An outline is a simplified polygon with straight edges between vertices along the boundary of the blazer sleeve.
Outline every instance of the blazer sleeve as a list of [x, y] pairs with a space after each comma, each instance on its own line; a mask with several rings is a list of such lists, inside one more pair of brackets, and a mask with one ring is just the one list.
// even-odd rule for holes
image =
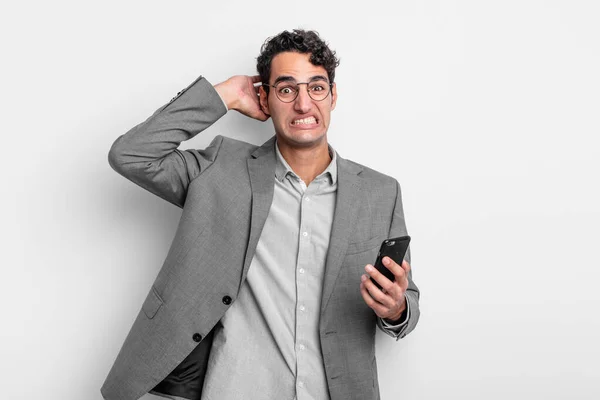
[[[380, 325], [381, 321], [378, 321], [378, 325], [383, 331], [399, 340], [409, 334], [417, 325], [420, 315], [419, 304], [420, 292], [418, 288], [415, 284], [412, 278], [412, 263], [408, 278], [408, 287], [405, 293], [407, 304], [409, 310], [407, 319], [405, 324], [398, 330], [391, 332]], [[402, 202], [401, 188], [398, 182], [396, 181], [397, 192], [394, 209], [389, 236], [390, 238], [404, 236], [408, 234], [405, 222], [403, 207]], [[410, 246], [405, 256], [407, 262], [411, 263]]]
[[108, 154], [108, 162], [116, 172], [140, 186], [179, 207], [183, 207], [190, 182], [215, 161], [223, 138], [218, 135], [205, 150], [179, 150], [178, 147], [182, 141], [188, 140], [209, 127], [228, 111], [215, 89], [207, 80], [200, 76], [190, 85], [177, 94], [171, 101], [158, 109], [147, 119], [116, 139]]

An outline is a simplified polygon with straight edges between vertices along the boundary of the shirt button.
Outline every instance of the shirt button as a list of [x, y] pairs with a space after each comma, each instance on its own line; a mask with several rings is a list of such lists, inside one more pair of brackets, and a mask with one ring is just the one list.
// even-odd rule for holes
[[301, 234], [305, 237], [309, 236], [308, 235], [308, 232], [304, 232]]
[[299, 347], [300, 350], [305, 350], [305, 346], [302, 344], [300, 344]]
[[226, 295], [222, 299], [223, 304], [227, 305], [231, 304], [232, 300], [231, 297]]
[[192, 339], [196, 342], [200, 342], [202, 338], [202, 336], [198, 333], [194, 333], [192, 337]]
[[304, 199], [308, 202], [311, 200], [309, 199], [311, 198], [307, 197]]
[[299, 271], [299, 273], [303, 274], [305, 271], [303, 268], [300, 268]]
[[301, 389], [304, 385], [305, 384], [301, 381], [298, 381], [298, 385]]
[[302, 311], [305, 311], [305, 307], [306, 306], [302, 305], [298, 308]]

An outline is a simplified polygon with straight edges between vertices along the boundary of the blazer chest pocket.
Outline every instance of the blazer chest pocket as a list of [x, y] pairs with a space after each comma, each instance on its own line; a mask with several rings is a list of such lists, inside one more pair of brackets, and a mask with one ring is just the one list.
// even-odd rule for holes
[[147, 296], [143, 304], [142, 309], [145, 315], [150, 319], [154, 317], [163, 303], [162, 299], [156, 291], [155, 287], [153, 285]]
[[349, 244], [344, 260], [344, 265], [349, 276], [353, 283], [360, 282], [360, 275], [366, 273], [364, 269], [366, 265], [375, 263], [377, 255], [381, 242], [381, 237], [376, 237], [366, 241]]
[[351, 243], [348, 246], [346, 253], [347, 256], [364, 252], [377, 248], [378, 249], [380, 245], [382, 240], [378, 237], [374, 237], [366, 241]]

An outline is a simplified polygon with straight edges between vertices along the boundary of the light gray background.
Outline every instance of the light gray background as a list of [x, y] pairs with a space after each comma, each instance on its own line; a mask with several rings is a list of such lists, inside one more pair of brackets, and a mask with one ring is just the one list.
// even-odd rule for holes
[[[60, 0], [27, 2], [2, 7], [0, 21], [3, 60], [0, 66], [2, 133], [2, 189], [1, 204], [2, 238], [0, 358], [1, 397], [7, 399], [100, 400], [100, 387], [167, 252], [181, 211], [120, 177], [108, 166], [107, 153], [115, 138], [143, 120], [201, 74], [215, 84], [234, 74], [255, 74], [254, 60], [265, 37], [296, 27], [317, 29], [343, 60], [337, 72], [339, 100], [332, 117], [330, 141], [341, 155], [396, 177], [402, 183], [408, 228], [413, 237], [413, 276], [422, 290], [422, 320], [414, 333], [397, 343], [378, 333], [377, 351], [382, 399], [600, 399], [599, 249], [600, 201], [599, 173], [600, 9], [598, 1], [370, 1], [366, 2], [128, 1], [81, 2]], [[259, 144], [272, 135], [272, 123], [261, 124], [231, 112], [205, 133], [182, 146], [202, 148], [218, 133]]]

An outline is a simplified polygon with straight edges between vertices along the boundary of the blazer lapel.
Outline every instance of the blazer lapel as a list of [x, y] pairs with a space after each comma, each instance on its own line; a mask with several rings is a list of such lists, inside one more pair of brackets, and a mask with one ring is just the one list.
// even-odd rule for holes
[[327, 254], [321, 304], [321, 314], [325, 309], [331, 295], [345, 255], [348, 245], [348, 239], [349, 235], [356, 223], [356, 205], [361, 184], [361, 180], [358, 175], [362, 170], [362, 168], [341, 158], [338, 153], [338, 182], [336, 204], [332, 226], [329, 246]]
[[275, 135], [253, 153], [251, 158], [247, 162], [252, 194], [251, 217], [251, 221], [250, 233], [245, 258], [240, 285], [245, 280], [249, 266], [255, 253], [257, 244], [266, 220], [273, 199], [274, 187], [275, 166], [276, 164], [274, 147], [275, 141]]

